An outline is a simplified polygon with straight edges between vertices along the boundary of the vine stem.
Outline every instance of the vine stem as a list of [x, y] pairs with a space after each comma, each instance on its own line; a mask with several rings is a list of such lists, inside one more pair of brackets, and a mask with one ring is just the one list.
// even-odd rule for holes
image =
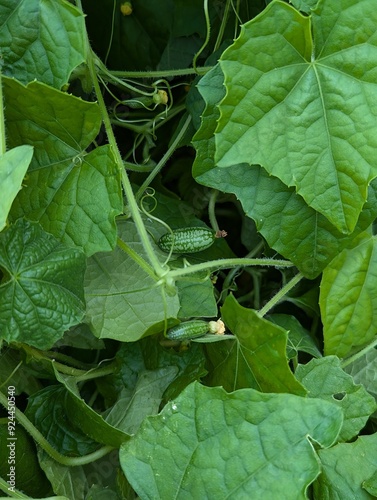
[[341, 364], [342, 368], [344, 368], [358, 359], [373, 349], [377, 346], [377, 338], [375, 338], [372, 342], [362, 349], [356, 353], [347, 358], [343, 360]]
[[145, 190], [164, 166], [177, 147], [179, 143], [183, 137], [188, 127], [191, 122], [191, 116], [188, 116], [176, 137], [173, 142], [169, 148], [155, 167], [139, 188], [136, 194], [136, 200], [139, 200], [142, 195], [143, 195]]
[[201, 74], [197, 71], [197, 67], [196, 62], [200, 55], [208, 44], [210, 40], [210, 28], [211, 30], [208, 8], [208, 0], [204, 0], [204, 11], [206, 26], [206, 36], [205, 40], [203, 44], [199, 50], [195, 55], [192, 62], [193, 67], [195, 71], [199, 74]]
[[[57, 462], [63, 465], [70, 466], [75, 466], [89, 464], [101, 458], [114, 449], [112, 446], [105, 446], [92, 453], [79, 457], [68, 457], [55, 450], [36, 427], [31, 422], [18, 408], [15, 408], [15, 416], [17, 420], [32, 437], [41, 448]], [[6, 396], [0, 391], [0, 403], [7, 411], [8, 405], [8, 401]]]
[[142, 269], [154, 279], [156, 279], [155, 272], [154, 274], [153, 270], [143, 258], [138, 254], [125, 242], [122, 239], [118, 237], [117, 242], [118, 247], [133, 259]]
[[9, 489], [9, 485], [1, 476], [0, 479], [0, 489], [10, 497], [14, 498], [25, 499], [30, 499], [30, 497], [29, 496], [24, 494], [15, 488]]
[[219, 228], [216, 217], [215, 210], [216, 201], [219, 193], [219, 191], [215, 189], [213, 189], [210, 196], [208, 207], [208, 214], [211, 225], [211, 226], [215, 232], [219, 231]]
[[[106, 105], [100, 87], [96, 71], [95, 60], [97, 59], [91, 48], [87, 32], [85, 32], [87, 63], [98, 102], [109, 143], [115, 158], [121, 177], [123, 187], [127, 200], [130, 212], [134, 221], [142, 243], [149, 260], [154, 270], [159, 277], [164, 274], [164, 270], [155, 254], [145, 227], [128, 177], [123, 165], [123, 161], [112, 129], [110, 118], [107, 112]], [[83, 13], [81, 0], [77, 0], [77, 5]]]
[[302, 273], [300, 272], [297, 274], [277, 292], [275, 296], [270, 299], [265, 305], [265, 306], [260, 309], [258, 313], [261, 318], [278, 303], [290, 290], [296, 286], [303, 277]]
[[214, 66], [210, 66], [200, 67], [195, 69], [193, 68], [175, 69], [171, 70], [155, 71], [109, 71], [101, 61], [99, 64], [100, 71], [102, 74], [107, 76], [111, 79], [117, 79], [118, 81], [123, 78], [137, 79], [138, 78], [148, 78], [153, 79], [158, 78], [173, 77], [177, 77], [191, 75], [197, 75], [197, 70], [200, 69], [200, 73], [203, 74], [211, 70]]
[[1, 71], [0, 74], [0, 156], [4, 155], [6, 152], [6, 140], [5, 129], [4, 108], [3, 98], [2, 87], [2, 82]]
[[245, 267], [250, 266], [273, 266], [277, 268], [284, 267], [293, 267], [294, 265], [291, 261], [260, 258], [249, 259], [247, 258], [229, 258], [227, 259], [219, 259], [189, 266], [184, 268], [174, 269], [169, 271], [169, 278], [176, 279], [185, 275], [210, 269], [224, 269], [239, 266]]
[[106, 367], [83, 369], [75, 368], [59, 362], [51, 357], [59, 353], [47, 352], [41, 351], [26, 344], [19, 344], [20, 348], [29, 356], [39, 361], [47, 361], [51, 363], [59, 373], [62, 373], [66, 375], [76, 377], [76, 381], [85, 381], [109, 375], [114, 373], [115, 367], [114, 365], [104, 366]]

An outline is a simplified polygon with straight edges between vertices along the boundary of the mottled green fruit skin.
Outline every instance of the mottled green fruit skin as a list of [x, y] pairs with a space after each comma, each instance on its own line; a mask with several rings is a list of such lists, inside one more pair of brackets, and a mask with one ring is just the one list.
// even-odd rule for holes
[[200, 227], [190, 227], [188, 228], [183, 228], [174, 230], [173, 233], [167, 233], [160, 238], [158, 244], [161, 249], [166, 252], [170, 252], [173, 245], [173, 253], [195, 253], [209, 248], [215, 242], [215, 232], [211, 229]]
[[194, 320], [190, 321], [184, 322], [168, 330], [166, 337], [171, 340], [189, 340], [197, 337], [204, 336], [209, 330], [209, 326], [208, 322], [200, 320]]

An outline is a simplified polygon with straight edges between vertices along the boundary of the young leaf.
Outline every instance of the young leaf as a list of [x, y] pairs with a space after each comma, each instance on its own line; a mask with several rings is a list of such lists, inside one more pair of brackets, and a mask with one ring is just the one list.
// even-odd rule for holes
[[0, 285], [0, 337], [9, 342], [23, 342], [41, 349], [49, 349], [71, 326], [80, 322], [84, 315], [83, 283], [85, 266], [85, 255], [78, 249], [70, 248], [57, 241], [52, 235], [45, 233], [39, 225], [21, 219], [0, 234], [0, 268], [6, 273]]
[[219, 388], [209, 388], [194, 382], [177, 399], [168, 403], [159, 415], [145, 420], [136, 436], [122, 446], [120, 452], [121, 466], [130, 483], [141, 498], [148, 499], [163, 498], [167, 500], [178, 498], [256, 498], [273, 499], [280, 498], [283, 490], [285, 498], [304, 498], [307, 487], [316, 478], [320, 471], [318, 461], [308, 437], [326, 447], [333, 443], [341, 426], [342, 418], [341, 411], [333, 405], [324, 401], [303, 398], [287, 394], [263, 394], [251, 389], [240, 390], [230, 394]]
[[344, 357], [355, 347], [364, 345], [374, 338], [377, 328], [377, 292], [375, 284], [377, 271], [377, 239], [366, 234], [364, 238], [360, 238], [358, 245], [351, 249], [345, 249], [332, 261], [324, 271], [321, 283], [320, 304], [324, 331], [325, 355], [335, 354], [339, 357]]
[[314, 490], [315, 498], [338, 499], [348, 499], [368, 500], [374, 498], [363, 488], [363, 483], [370, 479], [377, 469], [377, 433], [366, 436], [360, 436], [354, 443], [344, 443], [338, 444], [330, 449], [324, 450], [319, 450], [319, 456], [322, 468], [322, 473], [314, 484]]
[[377, 408], [376, 402], [361, 385], [355, 385], [352, 378], [341, 369], [340, 360], [334, 356], [327, 356], [320, 359], [314, 359], [305, 365], [299, 365], [295, 373], [296, 377], [304, 386], [308, 391], [308, 397], [320, 398], [337, 404], [344, 411], [344, 422], [338, 438], [339, 441], [348, 441], [355, 437], [365, 425], [369, 417]]
[[245, 162], [249, 164], [258, 163], [288, 186], [294, 186], [309, 206], [321, 213], [341, 232], [348, 233], [353, 231], [367, 197], [367, 186], [377, 174], [375, 155], [377, 139], [374, 129], [377, 112], [377, 92], [374, 86], [377, 64], [375, 28], [377, 21], [377, 12], [372, 1], [342, 0], [335, 3], [322, 0], [311, 16], [303, 16], [288, 4], [280, 1], [273, 2], [256, 18], [243, 26], [240, 37], [222, 55], [220, 62], [225, 78], [227, 94], [220, 106], [221, 116], [216, 134], [217, 164], [222, 168]]
[[21, 188], [22, 182], [31, 161], [33, 153], [33, 147], [25, 145], [11, 149], [0, 157], [0, 183], [2, 190], [2, 194], [0, 200], [0, 231], [5, 227], [9, 211], [16, 195]]
[[114, 248], [116, 240], [116, 228], [114, 217], [122, 211], [122, 203], [120, 183], [120, 174], [116, 166], [109, 145], [98, 148], [88, 154], [85, 150], [95, 138], [101, 125], [101, 114], [97, 104], [83, 101], [73, 96], [58, 91], [35, 81], [26, 87], [13, 80], [3, 78], [6, 106], [6, 115], [9, 144], [13, 146], [20, 144], [34, 144], [34, 155], [29, 171], [25, 188], [21, 191], [14, 202], [10, 216], [13, 220], [23, 216], [41, 223], [44, 229], [68, 244], [82, 247], [87, 255], [100, 251], [108, 251]]
[[250, 387], [266, 392], [288, 392], [305, 396], [306, 392], [301, 384], [297, 381], [289, 368], [286, 356], [287, 332], [278, 326], [260, 317], [257, 312], [243, 307], [238, 304], [234, 297], [229, 295], [221, 309], [221, 316], [229, 330], [236, 336], [236, 340], [207, 346], [209, 357], [214, 367], [209, 376], [210, 385], [222, 385], [227, 391], [233, 391], [237, 389]]
[[68, 2], [61, 0], [41, 2], [37, 0], [22, 0], [18, 2], [3, 2], [0, 6], [0, 47], [4, 63], [2, 70], [4, 74], [13, 77], [26, 84], [36, 79], [59, 89], [66, 84], [73, 69], [86, 60], [84, 35], [85, 31], [84, 17], [81, 12]]

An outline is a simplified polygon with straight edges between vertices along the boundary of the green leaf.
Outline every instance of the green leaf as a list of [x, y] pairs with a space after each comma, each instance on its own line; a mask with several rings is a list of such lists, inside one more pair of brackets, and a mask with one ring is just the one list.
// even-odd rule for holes
[[80, 322], [84, 315], [83, 281], [85, 266], [85, 256], [79, 249], [69, 248], [56, 240], [52, 235], [45, 233], [39, 225], [21, 219], [0, 234], [0, 268], [6, 273], [0, 285], [0, 337], [9, 342], [23, 342], [41, 349], [49, 349], [71, 326]]
[[374, 497], [377, 497], [377, 470], [372, 476], [365, 481], [363, 483], [363, 488]]
[[377, 349], [371, 349], [363, 355], [359, 357], [353, 362], [345, 367], [344, 370], [352, 376], [355, 383], [362, 384], [365, 388], [375, 399], [377, 402]]
[[54, 493], [61, 498], [72, 500], [82, 500], [88, 487], [87, 479], [82, 466], [68, 467], [58, 463], [42, 450], [37, 451], [39, 460], [41, 466], [52, 485]]
[[116, 228], [114, 217], [122, 211], [120, 176], [109, 146], [100, 147], [89, 153], [85, 151], [98, 134], [101, 123], [101, 114], [97, 104], [84, 101], [36, 82], [32, 83], [25, 87], [15, 81], [3, 78], [6, 106], [6, 114], [9, 143], [13, 146], [20, 144], [34, 144], [34, 155], [28, 174], [27, 185], [18, 195], [13, 205], [10, 215], [13, 219], [25, 216], [29, 219], [40, 222], [44, 229], [68, 244], [82, 247], [87, 255], [100, 251], [108, 251], [115, 247], [116, 239]]
[[[123, 412], [124, 416], [127, 404], [133, 405], [133, 399], [138, 397], [138, 385], [146, 391], [145, 377], [160, 386], [164, 384], [163, 380], [158, 381], [158, 375], [162, 373], [166, 374], [168, 381], [167, 386], [162, 399], [161, 395], [152, 395], [151, 403], [144, 397], [145, 401], [139, 401], [139, 410], [138, 414], [129, 415], [139, 427], [142, 417], [147, 416], [146, 409], [152, 414], [157, 413], [158, 407], [176, 396], [192, 382], [198, 380], [207, 373], [204, 367], [205, 359], [202, 350], [199, 346], [191, 346], [186, 350], [178, 352], [172, 349], [166, 350], [157, 342], [155, 337], [149, 337], [131, 344], [123, 344], [115, 355], [119, 369], [109, 376], [97, 380], [97, 386], [105, 401], [108, 406], [116, 404], [121, 411], [119, 401], [121, 397], [125, 405]], [[173, 380], [169, 375], [175, 374]], [[125, 420], [125, 425], [127, 425], [128, 416]]]
[[341, 411], [328, 402], [303, 398], [287, 394], [263, 394], [251, 389], [245, 389], [228, 394], [221, 388], [209, 388], [193, 383], [177, 399], [167, 404], [160, 415], [146, 419], [137, 435], [121, 447], [120, 454], [121, 466], [129, 481], [140, 497], [144, 499], [223, 498], [262, 498], [266, 500], [280, 498], [283, 490], [285, 498], [305, 498], [306, 488], [320, 472], [319, 464], [307, 436], [324, 446], [332, 446], [342, 422]]
[[240, 37], [222, 55], [220, 62], [225, 78], [227, 94], [220, 106], [221, 116], [216, 134], [217, 164], [221, 167], [229, 167], [238, 163], [260, 164], [271, 174], [279, 178], [286, 186], [294, 186], [309, 206], [321, 213], [341, 232], [348, 233], [353, 231], [367, 197], [367, 186], [377, 174], [375, 155], [377, 139], [374, 129], [377, 112], [377, 92], [374, 88], [377, 63], [375, 29], [377, 14], [374, 3], [369, 0], [342, 0], [334, 4], [328, 1], [321, 1], [318, 8], [310, 17], [302, 15], [289, 5], [279, 1], [272, 2], [258, 17], [243, 26]]
[[320, 358], [322, 355], [317, 346], [314, 340], [309, 333], [294, 316], [286, 314], [271, 314], [266, 319], [282, 327], [288, 332], [287, 351], [287, 357], [291, 359], [297, 356], [298, 352], [305, 352], [316, 358]]
[[33, 147], [25, 145], [11, 149], [0, 157], [0, 184], [2, 188], [2, 195], [0, 201], [0, 231], [5, 227], [9, 211], [16, 195], [21, 188], [21, 185], [31, 160], [33, 153]]
[[230, 168], [225, 169], [217, 167], [214, 162], [215, 146], [214, 134], [219, 116], [217, 105], [225, 94], [222, 71], [219, 66], [215, 66], [197, 85], [207, 105], [202, 117], [202, 126], [194, 137], [194, 145], [197, 150], [197, 155], [193, 167], [193, 174], [198, 182], [224, 192], [234, 193], [241, 203], [246, 215], [254, 219], [258, 230], [266, 239], [269, 245], [285, 257], [293, 262], [305, 276], [312, 279], [319, 275], [329, 262], [362, 231], [366, 229], [377, 216], [377, 202], [376, 198], [377, 182], [373, 182], [368, 191], [368, 201], [364, 207], [353, 235], [345, 236], [335, 229], [326, 218], [306, 205], [303, 199], [295, 193], [293, 188], [288, 188], [278, 178], [268, 175], [264, 169], [256, 165], [236, 164]]
[[85, 498], [85, 500], [119, 500], [119, 497], [117, 493], [106, 486], [100, 486], [96, 484], [93, 484]]
[[170, 366], [151, 371], [145, 370], [139, 373], [134, 389], [131, 393], [127, 387], [120, 394], [116, 403], [106, 414], [106, 422], [116, 427], [129, 434], [135, 434], [144, 418], [151, 415], [157, 414], [161, 403], [163, 393], [177, 375], [178, 370], [175, 366]]
[[59, 373], [54, 367], [56, 379], [64, 385], [67, 390], [65, 405], [66, 415], [70, 420], [72, 424], [78, 428], [89, 437], [99, 443], [115, 447], [119, 447], [121, 443], [129, 439], [129, 435], [121, 430], [107, 423], [102, 416], [89, 406], [80, 396], [74, 377], [64, 375]]
[[377, 274], [377, 243], [376, 238], [365, 235], [354, 248], [343, 250], [328, 266], [324, 271], [321, 283], [320, 300], [320, 305], [324, 330], [325, 355], [334, 354], [340, 357], [344, 357], [355, 347], [364, 345], [374, 338], [377, 328], [377, 291], [375, 286]]
[[32, 422], [55, 449], [63, 455], [72, 456], [81, 456], [93, 452], [99, 448], [98, 443], [94, 441], [78, 430], [66, 417], [68, 401], [66, 387], [53, 385], [45, 388], [29, 397], [28, 404], [25, 414]]
[[179, 318], [204, 317], [215, 317], [217, 314], [217, 306], [215, 297], [213, 284], [209, 278], [204, 280], [198, 278], [196, 282], [193, 276], [189, 282], [178, 282], [177, 285], [181, 307], [179, 311]]
[[328, 356], [321, 359], [314, 359], [305, 365], [299, 365], [295, 373], [296, 377], [308, 391], [308, 397], [320, 398], [337, 404], [343, 411], [344, 415], [344, 422], [338, 438], [339, 441], [348, 441], [357, 436], [366, 423], [370, 415], [377, 409], [377, 405], [372, 396], [369, 395], [362, 385], [355, 385], [352, 378], [342, 370], [339, 358], [332, 356]]
[[5, 75], [11, 76], [26, 84], [36, 79], [60, 89], [68, 81], [70, 74], [74, 68], [86, 60], [85, 29], [84, 18], [80, 11], [68, 2], [61, 0], [48, 1], [32, 0], [11, 0], [0, 4], [0, 48], [4, 62], [2, 70]]
[[176, 351], [172, 349], [168, 350], [165, 349], [151, 337], [141, 340], [141, 347], [146, 368], [151, 369], [173, 366], [177, 367], [179, 371], [176, 377], [164, 393], [164, 402], [168, 401], [182, 392], [184, 388], [193, 382], [199, 380], [207, 374], [205, 367], [206, 361], [202, 348], [197, 345], [191, 344], [188, 350]]
[[377, 434], [366, 436], [362, 436], [352, 443], [341, 443], [327, 450], [319, 450], [319, 456], [322, 468], [322, 473], [314, 484], [314, 488], [315, 498], [330, 500], [349, 499], [365, 500], [375, 498], [363, 489], [363, 482], [368, 480], [377, 471]]
[[46, 494], [50, 491], [50, 486], [38, 462], [35, 446], [32, 439], [22, 426], [16, 422], [13, 441], [9, 434], [8, 427], [4, 418], [4, 422], [0, 424], [0, 476], [6, 480], [11, 480], [9, 474], [13, 472], [15, 476], [15, 488], [23, 491], [32, 497], [39, 496]]
[[209, 376], [210, 385], [222, 385], [226, 390], [231, 391], [238, 389], [251, 387], [266, 392], [287, 392], [302, 395], [306, 394], [305, 389], [295, 378], [289, 368], [286, 356], [287, 332], [278, 326], [260, 317], [257, 312], [243, 307], [238, 304], [234, 297], [229, 295], [221, 309], [221, 316], [227, 328], [235, 335], [237, 339], [207, 347], [210, 360], [214, 366]]
[[290, 0], [290, 3], [298, 10], [305, 13], [310, 14], [312, 9], [314, 9], [319, 2], [319, 0]]
[[[87, 272], [85, 278], [85, 294], [87, 302], [87, 314], [93, 333], [100, 338], [112, 338], [124, 342], [135, 341], [148, 334], [153, 334], [163, 330], [163, 318], [176, 318], [179, 310], [179, 302], [177, 294], [172, 297], [162, 294], [161, 286], [156, 287], [155, 282], [132, 258], [118, 248], [111, 253], [98, 254], [88, 259]], [[142, 258], [147, 259], [135, 225], [129, 221], [124, 221], [118, 224], [119, 236]]]
[[17, 395], [23, 393], [30, 395], [41, 389], [41, 383], [35, 376], [32, 369], [30, 367], [23, 363], [20, 352], [14, 349], [9, 348], [7, 349], [3, 349], [0, 354], [0, 381], [5, 384], [14, 386]]

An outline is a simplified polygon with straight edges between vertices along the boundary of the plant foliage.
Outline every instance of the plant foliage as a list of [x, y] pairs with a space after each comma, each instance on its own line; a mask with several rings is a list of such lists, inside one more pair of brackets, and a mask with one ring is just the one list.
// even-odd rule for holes
[[[377, 176], [376, 146], [377, 11], [374, 0], [194, 0], [132, 1], [4, 0], [0, 6], [0, 490], [9, 497], [87, 500], [219, 498], [307, 499], [376, 498], [377, 323], [376, 258]], [[167, 331], [178, 323], [197, 319], [210, 322], [207, 334], [182, 341], [168, 339]], [[211, 246], [183, 242], [179, 253], [174, 243], [174, 229], [208, 228], [217, 236]], [[158, 243], [163, 234], [174, 245], [163, 250]], [[187, 236], [209, 233], [189, 230]]]

